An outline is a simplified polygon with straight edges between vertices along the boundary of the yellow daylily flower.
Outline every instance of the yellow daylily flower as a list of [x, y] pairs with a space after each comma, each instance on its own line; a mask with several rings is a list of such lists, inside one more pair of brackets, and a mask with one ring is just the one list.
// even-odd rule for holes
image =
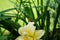
[[16, 40], [33, 40], [33, 38], [28, 36], [20, 36], [15, 39]]
[[33, 24], [35, 23], [33, 22], [29, 22], [28, 25], [24, 26], [25, 27], [20, 27], [18, 31], [20, 35], [26, 35], [33, 36], [35, 29], [36, 28]]
[[20, 27], [18, 31], [21, 36], [17, 37], [16, 40], [40, 40], [40, 39], [44, 34], [45, 33], [44, 30], [35, 30], [36, 27], [32, 24], [34, 24], [34, 22], [29, 22], [28, 25], [24, 26], [25, 27]]

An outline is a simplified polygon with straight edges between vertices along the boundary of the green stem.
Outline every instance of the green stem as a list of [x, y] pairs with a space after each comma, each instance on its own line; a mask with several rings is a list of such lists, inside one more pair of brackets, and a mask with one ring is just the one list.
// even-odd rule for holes
[[[42, 5], [41, 10], [41, 14], [43, 14], [43, 0], [41, 0], [41, 7]], [[42, 22], [41, 29], [45, 28], [44, 27], [44, 20], [42, 15]]]
[[49, 11], [47, 11], [46, 18], [46, 27], [45, 28], [46, 32], [45, 36], [45, 40], [49, 40], [49, 32], [50, 20], [50, 16]]

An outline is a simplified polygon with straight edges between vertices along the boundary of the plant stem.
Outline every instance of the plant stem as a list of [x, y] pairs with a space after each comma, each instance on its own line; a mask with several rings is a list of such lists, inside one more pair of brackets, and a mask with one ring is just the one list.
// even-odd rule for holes
[[[43, 14], [43, 0], [41, 0], [41, 7], [42, 5], [41, 10], [41, 14]], [[44, 27], [44, 20], [42, 15], [42, 22], [41, 29], [45, 28]]]
[[50, 16], [49, 11], [47, 11], [46, 18], [46, 25], [45, 29], [46, 31], [45, 36], [45, 40], [49, 40], [49, 30], [50, 26], [49, 28], [50, 24]]

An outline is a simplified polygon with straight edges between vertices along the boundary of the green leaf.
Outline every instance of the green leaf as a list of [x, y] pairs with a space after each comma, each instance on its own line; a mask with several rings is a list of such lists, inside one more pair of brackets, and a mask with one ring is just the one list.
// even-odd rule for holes
[[16, 10], [16, 8], [12, 8], [8, 9], [5, 10], [1, 11], [0, 10], [0, 14], [4, 14], [4, 13], [12, 10]]
[[0, 36], [0, 40], [7, 40], [7, 36]]
[[24, 7], [24, 11], [27, 12], [25, 14], [33, 18], [33, 13], [32, 9], [28, 7]]

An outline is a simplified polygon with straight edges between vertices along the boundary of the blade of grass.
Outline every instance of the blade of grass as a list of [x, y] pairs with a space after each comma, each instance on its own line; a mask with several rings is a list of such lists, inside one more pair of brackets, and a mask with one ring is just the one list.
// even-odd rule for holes
[[20, 19], [26, 23], [27, 24], [28, 24], [26, 20], [20, 17], [18, 18]]
[[[47, 0], [46, 6], [44, 7], [44, 13], [42, 15], [43, 18], [42, 18], [42, 25], [45, 28], [45, 31], [46, 31], [45, 37], [44, 40], [48, 40], [49, 39], [49, 35], [48, 35], [49, 33], [48, 33], [49, 32], [49, 25], [50, 25], [50, 15], [49, 15], [49, 12], [47, 12], [48, 10], [47, 10], [50, 2], [50, 0]], [[47, 15], [46, 26], [45, 26], [45, 20]], [[49, 16], [48, 15], [49, 15]], [[49, 18], [48, 17], [49, 17]], [[49, 20], [49, 21], [48, 21]], [[48, 22], [49, 22], [49, 23]], [[48, 37], [48, 38], [47, 38]]]
[[50, 24], [50, 15], [49, 11], [47, 11], [46, 18], [46, 23], [45, 32], [46, 30], [45, 35], [45, 39], [43, 40], [49, 40], [49, 30], [50, 26], [49, 28]]
[[[44, 20], [43, 16], [42, 17], [41, 21], [42, 19], [41, 23], [42, 21], [41, 29], [44, 29]], [[41, 7], [42, 5], [41, 10], [41, 14], [42, 16], [43, 14], [43, 0], [41, 0]]]
[[38, 20], [39, 26], [36, 22], [38, 21], [35, 22], [37, 26], [37, 27], [35, 28], [40, 29], [40, 18], [39, 20], [40, 15], [39, 11], [37, 9], [35, 4], [33, 0], [32, 1], [33, 3], [37, 12]]
[[[17, 23], [19, 19], [20, 9], [20, 8], [18, 8], [16, 9], [17, 13], [15, 23]], [[19, 4], [19, 6], [18, 3], [20, 1], [16, 0], [16, 3], [19, 7], [21, 7], [21, 4], [22, 0], [21, 1]]]
[[54, 25], [52, 35], [52, 40], [54, 40], [54, 36], [56, 32], [56, 27], [58, 20], [58, 18], [60, 14], [60, 3], [57, 8], [57, 14], [54, 21]]
[[48, 5], [49, 7], [50, 0], [47, 0], [46, 7], [45, 5], [43, 17], [44, 17], [43, 19], [45, 20], [45, 15], [47, 13]]
[[[42, 12], [43, 14], [42, 14], [42, 27], [45, 27], [45, 17], [46, 17], [47, 10], [50, 2], [50, 0], [47, 0], [46, 6], [44, 7], [44, 14], [43, 11]], [[42, 2], [41, 5], [43, 5]], [[42, 1], [42, 0], [41, 0]], [[42, 9], [41, 10], [42, 10]]]
[[[11, 32], [12, 35], [13, 33], [14, 38], [12, 39], [14, 39], [19, 36], [18, 32], [15, 30], [16, 29], [14, 28], [19, 26], [20, 28], [20, 25], [15, 26], [17, 25], [12, 21], [7, 20], [4, 20], [0, 21], [0, 25], [1, 23], [3, 26], [3, 28], [4, 28]], [[9, 21], [9, 22], [8, 23], [8, 21]]]
[[1, 14], [5, 12], [11, 11], [12, 10], [16, 10], [16, 8], [11, 8], [9, 9], [5, 9], [7, 10], [0, 11], [0, 15]]

